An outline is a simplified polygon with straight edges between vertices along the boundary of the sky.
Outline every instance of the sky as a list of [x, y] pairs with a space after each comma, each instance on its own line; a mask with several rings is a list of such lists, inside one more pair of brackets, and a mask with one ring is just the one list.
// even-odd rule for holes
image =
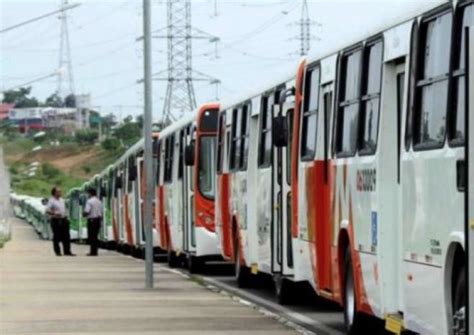
[[[295, 70], [299, 60], [299, 42], [294, 37], [298, 36], [299, 30], [297, 23], [301, 16], [302, 0], [192, 0], [192, 26], [218, 38], [220, 42], [216, 45], [204, 40], [193, 40], [193, 65], [194, 69], [220, 80], [221, 84], [217, 93], [215, 86], [205, 82], [194, 83], [197, 104], [236, 95], [249, 90], [249, 85], [267, 82], [277, 74]], [[92, 107], [104, 114], [113, 113], [120, 119], [130, 115], [135, 116], [143, 112], [143, 85], [136, 82], [143, 77], [142, 42], [136, 40], [142, 35], [142, 0], [69, 0], [81, 5], [68, 12], [68, 22], [75, 94], [90, 94]], [[0, 92], [43, 77], [51, 76], [32, 84], [32, 95], [43, 100], [56, 91], [58, 84], [57, 74], [59, 66], [60, 22], [56, 15], [40, 21], [0, 34]], [[414, 10], [422, 4], [439, 0], [372, 0], [368, 1], [346, 0], [308, 0], [310, 18], [316, 22], [312, 29], [311, 48], [323, 50], [339, 39], [362, 39], [384, 25]], [[0, 0], [0, 30], [57, 9], [60, 0]], [[167, 45], [164, 39], [153, 39], [153, 73], [165, 71], [167, 67]], [[167, 82], [153, 81], [153, 116], [156, 121], [161, 119]], [[159, 30], [166, 26], [166, 0], [152, 0], [152, 30]]]

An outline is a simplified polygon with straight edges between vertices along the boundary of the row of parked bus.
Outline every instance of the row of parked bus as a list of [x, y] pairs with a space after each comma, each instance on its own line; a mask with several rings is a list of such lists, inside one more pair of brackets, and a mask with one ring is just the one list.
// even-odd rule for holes
[[23, 219], [30, 224], [31, 224], [40, 237], [44, 239], [52, 239], [52, 233], [49, 221], [45, 215], [45, 208], [43, 202], [41, 198], [22, 195], [12, 193], [10, 196], [10, 202], [14, 215], [19, 218]]
[[[265, 86], [221, 103], [208, 103], [153, 136], [154, 168], [154, 247], [167, 254], [169, 266], [179, 266], [184, 258], [191, 273], [203, 269], [209, 261], [221, 259], [234, 263], [236, 279], [241, 287], [250, 286], [258, 273], [273, 276], [279, 301], [284, 304], [292, 297], [294, 283], [308, 282], [319, 296], [343, 305], [347, 333], [355, 333], [364, 328], [364, 316], [373, 316], [385, 321], [386, 328], [396, 334], [406, 330], [423, 334], [467, 334], [469, 301], [466, 257], [472, 229], [466, 223], [474, 201], [468, 198], [472, 176], [467, 174], [469, 134], [468, 119], [474, 112], [469, 104], [468, 77], [472, 81], [472, 56], [469, 52], [468, 28], [474, 25], [474, 3], [470, 0], [436, 4], [430, 3], [417, 13], [363, 39], [332, 44], [302, 60], [295, 70]], [[144, 144], [141, 140], [113, 165], [79, 189], [72, 189], [67, 196], [73, 235], [80, 239], [87, 238], [86, 224], [81, 216], [85, 189], [91, 186], [96, 188], [105, 205], [105, 217], [100, 235], [103, 244], [130, 253], [139, 253], [144, 247], [143, 209], [145, 190], [143, 155]]]

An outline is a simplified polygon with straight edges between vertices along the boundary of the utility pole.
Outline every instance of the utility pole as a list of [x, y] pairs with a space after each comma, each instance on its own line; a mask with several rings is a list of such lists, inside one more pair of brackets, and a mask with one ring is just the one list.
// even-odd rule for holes
[[[68, 0], [62, 0], [59, 17], [60, 21], [60, 37], [59, 60], [58, 75], [57, 90], [57, 94], [60, 98], [64, 99], [68, 94], [75, 94], [74, 86], [73, 71], [69, 37], [68, 20], [67, 14], [64, 9], [69, 7]], [[68, 82], [68, 89], [67, 94], [64, 85], [64, 79], [67, 78]]]
[[[168, 66], [167, 70], [154, 74], [154, 80], [166, 81], [167, 83], [163, 114], [163, 123], [165, 124], [192, 111], [196, 108], [196, 100], [194, 86], [194, 81], [204, 81], [216, 85], [220, 84], [219, 80], [203, 73], [193, 69], [192, 40], [207, 40], [208, 42], [215, 43], [219, 42], [219, 38], [193, 27], [191, 21], [191, 0], [169, 0], [167, 3], [167, 27], [155, 31], [153, 38], [166, 39], [168, 46]], [[165, 33], [159, 33], [165, 31]]]
[[146, 182], [144, 212], [145, 236], [145, 273], [146, 277], [145, 284], [147, 289], [153, 289], [154, 283], [154, 275], [153, 235], [152, 209], [153, 203], [153, 164], [152, 141], [152, 91], [151, 38], [151, 0], [143, 0], [143, 31], [144, 69], [144, 133], [145, 149], [144, 153], [145, 167], [144, 172]]

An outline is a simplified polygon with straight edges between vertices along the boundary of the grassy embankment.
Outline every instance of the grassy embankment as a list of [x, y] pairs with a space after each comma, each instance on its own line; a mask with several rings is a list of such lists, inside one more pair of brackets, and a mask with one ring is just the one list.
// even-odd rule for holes
[[[65, 194], [71, 188], [80, 186], [87, 180], [103, 170], [117, 159], [123, 151], [123, 149], [111, 151], [107, 151], [96, 145], [79, 145], [76, 143], [66, 143], [59, 146], [51, 146], [48, 144], [42, 144], [42, 149], [35, 152], [31, 150], [39, 144], [29, 139], [22, 138], [18, 138], [12, 141], [0, 138], [0, 145], [4, 147], [5, 157], [6, 163], [10, 172], [12, 187], [12, 191], [21, 194], [42, 197], [48, 197], [52, 186], [60, 186]], [[38, 162], [38, 167], [33, 175], [28, 175], [31, 170], [31, 163]]]

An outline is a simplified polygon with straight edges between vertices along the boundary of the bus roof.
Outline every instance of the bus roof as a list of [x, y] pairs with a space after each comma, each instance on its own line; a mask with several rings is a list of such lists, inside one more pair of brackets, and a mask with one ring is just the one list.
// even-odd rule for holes
[[362, 36], [349, 33], [342, 39], [332, 40], [323, 47], [313, 48], [310, 51], [307, 58], [309, 63], [326, 58], [371, 37], [384, 32], [399, 25], [415, 19], [417, 16], [450, 2], [445, 0], [431, 0], [427, 1], [419, 1], [416, 8], [408, 11], [383, 23], [370, 28], [370, 32]]
[[252, 85], [252, 89], [245, 89], [235, 95], [223, 100], [221, 106], [221, 110], [225, 110], [231, 107], [263, 94], [268, 91], [278, 86], [294, 80], [295, 80], [296, 76], [297, 67], [297, 63], [295, 61], [295, 65], [288, 68], [282, 70], [270, 79], [262, 80], [258, 85]]

